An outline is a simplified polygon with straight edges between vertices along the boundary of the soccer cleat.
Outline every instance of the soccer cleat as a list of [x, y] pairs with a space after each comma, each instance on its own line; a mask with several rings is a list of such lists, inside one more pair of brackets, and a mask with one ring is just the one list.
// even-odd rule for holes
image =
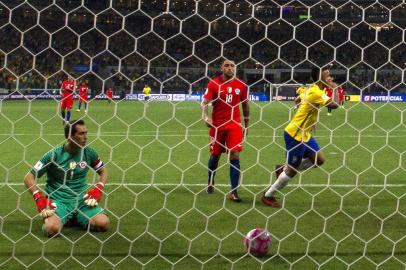
[[81, 110], [80, 109], [76, 109], [76, 112], [80, 112]]
[[285, 165], [276, 165], [275, 168], [276, 180], [283, 171], [284, 167], [284, 166]]
[[327, 113], [327, 116], [331, 116], [332, 114], [331, 113]]
[[85, 113], [87, 113], [87, 110], [85, 110]]
[[271, 196], [273, 197], [266, 197], [265, 194], [262, 197], [262, 201], [265, 205], [275, 208], [281, 208], [281, 205], [280, 204], [275, 197]]
[[240, 197], [239, 198], [238, 194], [236, 190], [232, 191], [228, 194], [228, 199], [234, 202], [240, 203], [242, 201]]
[[214, 185], [208, 185], [206, 190], [208, 194], [210, 194], [214, 193]]
[[214, 178], [213, 180], [208, 182], [208, 185], [206, 191], [209, 195], [210, 194], [214, 193], [214, 184], [215, 186]]

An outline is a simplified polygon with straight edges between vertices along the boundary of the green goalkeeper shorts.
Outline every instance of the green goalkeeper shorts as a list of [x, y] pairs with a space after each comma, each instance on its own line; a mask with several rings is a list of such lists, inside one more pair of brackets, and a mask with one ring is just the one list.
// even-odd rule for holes
[[88, 224], [90, 219], [94, 217], [95, 215], [103, 213], [104, 209], [98, 206], [92, 207], [86, 205], [83, 200], [78, 202], [75, 200], [70, 202], [54, 199], [53, 202], [57, 204], [56, 214], [60, 219], [64, 226], [69, 220], [76, 220], [79, 225], [85, 228]]

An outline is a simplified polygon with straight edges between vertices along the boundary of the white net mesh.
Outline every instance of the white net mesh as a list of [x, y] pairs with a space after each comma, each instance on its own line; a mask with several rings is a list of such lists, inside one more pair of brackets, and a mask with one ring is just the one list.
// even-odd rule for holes
[[[19, 1], [2, 0], [0, 4], [0, 163], [0, 269], [67, 269], [296, 269], [406, 269], [405, 214], [405, 130], [404, 113], [406, 46], [405, 41], [406, 3], [398, 0], [368, 1], [303, 0], [299, 1], [261, 0], [187, 0], [149, 1], [121, 0]], [[102, 203], [111, 221], [110, 231], [104, 233], [96, 233], [76, 228], [64, 228], [60, 237], [49, 239], [41, 233], [42, 220], [37, 215], [34, 202], [21, 182], [25, 174], [45, 152], [64, 142], [59, 109], [59, 86], [68, 74], [78, 82], [86, 82], [91, 90], [88, 113], [74, 112], [73, 119], [84, 118], [89, 129], [89, 145], [96, 148], [110, 172]], [[210, 78], [218, 74], [220, 63], [225, 58], [233, 59], [237, 65], [238, 76], [247, 83], [252, 99], [250, 132], [241, 155], [240, 205], [226, 200], [229, 189], [229, 166], [224, 156], [216, 173], [216, 193], [206, 195], [208, 146], [207, 130], [201, 120], [200, 100]], [[299, 173], [279, 195], [284, 205], [279, 211], [261, 204], [262, 192], [275, 180], [274, 166], [284, 161], [283, 130], [294, 112], [293, 98], [297, 86], [310, 83], [309, 72], [312, 65], [322, 66], [331, 63], [336, 82], [346, 90], [347, 98], [343, 109], [336, 109], [329, 118], [323, 108], [315, 135], [328, 159], [323, 167]], [[259, 258], [246, 254], [242, 238], [255, 227], [267, 228], [273, 238], [267, 257]], [[153, 94], [150, 102], [144, 103], [142, 91], [145, 84], [150, 85]], [[114, 89], [114, 101], [109, 105], [104, 95], [108, 86]], [[97, 181], [94, 174], [89, 176], [89, 182]], [[40, 188], [46, 182], [40, 178]]]

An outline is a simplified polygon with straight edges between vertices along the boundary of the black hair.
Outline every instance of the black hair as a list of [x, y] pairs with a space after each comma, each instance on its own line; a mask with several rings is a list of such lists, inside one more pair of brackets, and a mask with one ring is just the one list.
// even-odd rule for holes
[[330, 69], [330, 65], [327, 65], [321, 68], [317, 66], [313, 66], [311, 72], [311, 77], [313, 81], [313, 82], [317, 82], [321, 80], [321, 75], [323, 71], [328, 70]]
[[78, 120], [72, 120], [67, 123], [64, 128], [64, 134], [66, 139], [73, 136], [75, 134], [76, 130], [76, 126], [79, 125], [85, 125], [85, 124], [84, 120], [80, 120], [82, 119]]

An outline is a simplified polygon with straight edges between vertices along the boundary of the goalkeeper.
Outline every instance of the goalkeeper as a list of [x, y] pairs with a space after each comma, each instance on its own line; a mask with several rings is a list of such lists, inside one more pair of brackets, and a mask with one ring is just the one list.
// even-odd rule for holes
[[[57, 235], [68, 221], [76, 223], [82, 227], [97, 231], [106, 231], [109, 226], [109, 218], [103, 213], [103, 209], [98, 204], [102, 195], [102, 191], [107, 179], [107, 171], [95, 150], [86, 146], [87, 138], [87, 129], [83, 120], [71, 121], [64, 127], [64, 134], [67, 139], [66, 143], [51, 150], [44, 155], [35, 165], [31, 171], [27, 173], [24, 179], [25, 185], [33, 195], [38, 211], [44, 219], [43, 231], [49, 237]], [[88, 189], [86, 177], [90, 167], [98, 173], [100, 180], [98, 184]], [[36, 180], [46, 173], [47, 175], [45, 190], [48, 196], [41, 193], [37, 187]]]

